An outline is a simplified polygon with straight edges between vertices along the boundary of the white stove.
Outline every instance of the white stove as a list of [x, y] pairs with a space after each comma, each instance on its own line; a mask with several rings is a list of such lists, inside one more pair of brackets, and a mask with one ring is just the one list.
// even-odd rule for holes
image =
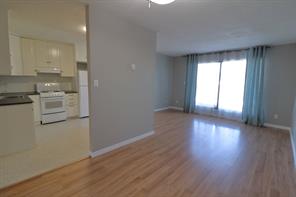
[[53, 92], [55, 91], [51, 92], [40, 92], [40, 96], [41, 98], [56, 97], [64, 97], [65, 96], [65, 92], [61, 91]]
[[39, 83], [35, 86], [37, 87], [37, 92], [41, 93], [40, 94], [41, 114], [41, 122], [42, 124], [46, 124], [66, 120], [67, 118], [65, 103], [65, 92], [61, 91], [60, 90], [60, 85], [57, 83]]

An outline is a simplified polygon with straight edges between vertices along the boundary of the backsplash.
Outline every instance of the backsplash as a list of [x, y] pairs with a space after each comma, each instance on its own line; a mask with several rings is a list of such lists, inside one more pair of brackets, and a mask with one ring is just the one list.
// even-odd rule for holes
[[7, 92], [28, 92], [35, 91], [35, 85], [36, 83], [49, 82], [57, 82], [61, 84], [61, 89], [64, 90], [76, 90], [75, 83], [75, 78], [71, 77], [61, 77], [54, 74], [40, 74], [37, 76], [29, 77], [23, 76], [0, 76], [0, 93]]

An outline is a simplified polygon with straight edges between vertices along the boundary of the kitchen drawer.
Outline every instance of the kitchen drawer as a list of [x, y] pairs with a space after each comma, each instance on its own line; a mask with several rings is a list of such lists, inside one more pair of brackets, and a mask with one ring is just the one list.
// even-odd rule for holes
[[66, 104], [67, 106], [72, 105], [70, 106], [77, 105], [78, 105], [78, 94], [74, 93], [76, 94], [67, 94], [66, 97]]
[[77, 106], [77, 103], [73, 101], [69, 101], [67, 104], [68, 108], [69, 107]]
[[78, 94], [66, 94], [66, 96], [67, 100], [72, 101], [78, 102]]

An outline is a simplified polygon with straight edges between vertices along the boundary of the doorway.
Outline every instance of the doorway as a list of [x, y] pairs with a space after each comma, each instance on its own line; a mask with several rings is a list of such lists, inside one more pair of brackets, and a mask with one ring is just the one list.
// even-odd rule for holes
[[[18, 54], [14, 51], [10, 51], [13, 58], [17, 58], [21, 61], [13, 61], [16, 68], [22, 68], [15, 70], [11, 76], [1, 77], [1, 81], [5, 81], [7, 93], [13, 93], [20, 92], [29, 96], [33, 102], [34, 119], [36, 143], [33, 149], [2, 156], [0, 156], [0, 163], [5, 164], [0, 166], [0, 189], [20, 182], [47, 172], [81, 160], [89, 157], [90, 148], [89, 131], [89, 122], [88, 83], [81, 83], [82, 78], [79, 74], [80, 71], [84, 70], [83, 82], [87, 82], [88, 68], [87, 64], [86, 11], [85, 4], [64, 2], [43, 2], [37, 4], [33, 2], [10, 2], [8, 6], [8, 17], [9, 35], [16, 44], [11, 49], [18, 49]], [[59, 122], [53, 121], [49, 124], [44, 125], [40, 124], [42, 114], [40, 94], [36, 90], [36, 83], [52, 83], [59, 84], [59, 91], [64, 93], [65, 109], [67, 116], [66, 120]], [[39, 69], [39, 62], [46, 62], [42, 66], [47, 69]], [[54, 56], [54, 61], [48, 60], [49, 56]], [[24, 58], [28, 56], [28, 54], [33, 56], [29, 60]], [[30, 46], [32, 50], [25, 50]], [[28, 51], [33, 51], [29, 54]]]

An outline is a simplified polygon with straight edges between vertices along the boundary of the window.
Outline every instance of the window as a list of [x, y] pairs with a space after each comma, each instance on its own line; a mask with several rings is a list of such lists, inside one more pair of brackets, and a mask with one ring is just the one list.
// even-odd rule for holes
[[226, 111], [237, 112], [241, 113], [243, 105], [243, 101], [245, 80], [246, 64], [246, 59], [243, 60], [229, 61], [209, 63], [203, 63], [198, 65], [196, 96], [196, 105], [198, 106], [216, 109]]
[[218, 93], [219, 76], [220, 70], [220, 63], [206, 63], [204, 64], [199, 64], [198, 66], [197, 79], [197, 84], [196, 90], [197, 88], [196, 99], [196, 104], [200, 106], [210, 107], [214, 107], [217, 105]]
[[246, 60], [243, 60], [239, 61], [230, 61], [224, 62], [222, 63], [221, 74], [220, 86], [219, 103], [218, 105], [220, 109], [226, 110], [229, 111], [241, 112], [242, 111], [243, 103], [244, 92], [245, 78], [246, 64]]

